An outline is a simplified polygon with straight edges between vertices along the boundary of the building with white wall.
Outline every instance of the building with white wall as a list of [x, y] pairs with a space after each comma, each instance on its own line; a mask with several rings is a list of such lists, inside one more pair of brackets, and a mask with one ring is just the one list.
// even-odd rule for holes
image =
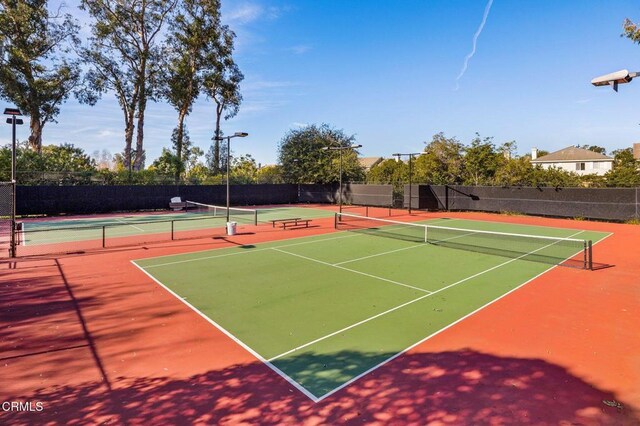
[[613, 158], [605, 155], [581, 148], [571, 146], [560, 150], [537, 158], [537, 148], [532, 149], [531, 163], [535, 165], [540, 165], [546, 169], [553, 167], [576, 173], [580, 175], [586, 175], [590, 174], [603, 175], [613, 167]]

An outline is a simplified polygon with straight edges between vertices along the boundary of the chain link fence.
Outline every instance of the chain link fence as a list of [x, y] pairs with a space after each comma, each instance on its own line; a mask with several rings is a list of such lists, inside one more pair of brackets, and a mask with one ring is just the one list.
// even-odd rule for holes
[[0, 257], [11, 257], [14, 253], [15, 243], [14, 222], [15, 218], [14, 201], [15, 184], [10, 182], [0, 182]]

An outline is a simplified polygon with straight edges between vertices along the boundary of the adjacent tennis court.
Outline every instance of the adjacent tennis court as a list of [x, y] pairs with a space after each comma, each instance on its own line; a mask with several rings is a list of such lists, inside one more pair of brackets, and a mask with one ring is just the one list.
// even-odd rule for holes
[[[93, 217], [84, 217], [24, 220], [21, 225], [19, 239], [22, 246], [44, 245], [84, 241], [132, 237], [143, 235], [149, 236], [159, 234], [167, 235], [182, 232], [224, 227], [227, 209], [223, 207], [190, 202], [186, 211], [169, 213], [122, 215], [108, 215]], [[311, 219], [315, 218], [330, 217], [333, 213], [329, 210], [294, 207], [281, 207], [252, 209], [231, 207], [229, 211], [229, 219], [243, 225], [253, 225], [257, 223], [265, 223], [273, 219], [296, 217]]]
[[[315, 402], [324, 398], [426, 339], [514, 290], [558, 264], [575, 266], [586, 265], [587, 240], [595, 242], [606, 237], [606, 233], [456, 219], [440, 219], [422, 222], [434, 226], [425, 237], [425, 227], [344, 215], [337, 220], [343, 232], [216, 250], [136, 260], [134, 264], [171, 293], [256, 356]], [[590, 272], [575, 270], [576, 278]]]

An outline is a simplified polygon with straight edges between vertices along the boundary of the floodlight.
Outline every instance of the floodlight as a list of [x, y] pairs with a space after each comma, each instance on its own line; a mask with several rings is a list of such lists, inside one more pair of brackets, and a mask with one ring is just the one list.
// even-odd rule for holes
[[16, 108], [5, 108], [4, 113], [4, 115], [10, 115], [17, 116], [21, 116], [22, 114], [20, 110]]
[[619, 71], [608, 74], [602, 76], [596, 77], [591, 80], [591, 84], [595, 86], [603, 86], [612, 85], [613, 90], [617, 92], [618, 88], [618, 84], [622, 84], [631, 82], [633, 78], [639, 74], [636, 72], [630, 72], [625, 69]]

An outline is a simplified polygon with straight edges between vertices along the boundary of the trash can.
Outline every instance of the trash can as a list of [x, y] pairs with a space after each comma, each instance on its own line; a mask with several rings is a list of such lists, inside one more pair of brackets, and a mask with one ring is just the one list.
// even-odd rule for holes
[[231, 221], [229, 222], [227, 222], [227, 235], [234, 235], [236, 234], [237, 222]]

